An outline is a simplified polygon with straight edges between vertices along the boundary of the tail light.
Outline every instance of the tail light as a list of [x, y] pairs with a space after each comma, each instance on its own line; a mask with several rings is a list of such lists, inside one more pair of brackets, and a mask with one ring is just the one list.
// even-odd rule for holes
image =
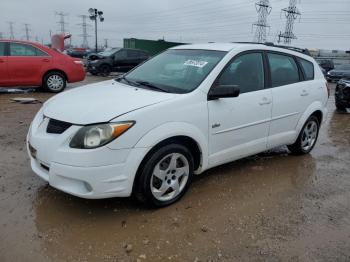
[[330, 85], [327, 81], [326, 86], [328, 95], [328, 99], [330, 96]]

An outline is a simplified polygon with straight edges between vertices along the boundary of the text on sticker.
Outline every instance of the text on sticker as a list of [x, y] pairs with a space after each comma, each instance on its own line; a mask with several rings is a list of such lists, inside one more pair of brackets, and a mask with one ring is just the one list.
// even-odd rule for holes
[[202, 68], [209, 63], [205, 61], [204, 61], [188, 60], [186, 61], [185, 61], [184, 65], [188, 66], [192, 66]]

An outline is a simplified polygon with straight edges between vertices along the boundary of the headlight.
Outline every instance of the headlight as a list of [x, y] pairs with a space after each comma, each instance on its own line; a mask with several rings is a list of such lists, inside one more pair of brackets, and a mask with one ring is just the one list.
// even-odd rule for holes
[[72, 139], [70, 143], [70, 147], [74, 148], [85, 149], [91, 149], [95, 148], [100, 147], [107, 144], [121, 135], [134, 125], [135, 121], [129, 121], [131, 122], [126, 122], [110, 123], [85, 126], [79, 129]]

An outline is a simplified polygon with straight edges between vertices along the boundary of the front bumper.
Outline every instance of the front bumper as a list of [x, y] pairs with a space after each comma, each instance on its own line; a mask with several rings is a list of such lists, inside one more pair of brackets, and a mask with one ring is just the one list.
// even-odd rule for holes
[[48, 134], [46, 130], [48, 119], [44, 118], [39, 112], [31, 125], [27, 138], [27, 150], [30, 157], [31, 167], [34, 172], [40, 177], [45, 180], [53, 187], [65, 192], [79, 197], [91, 199], [118, 197], [127, 197], [131, 195], [135, 176], [139, 165], [149, 148], [110, 149], [106, 146], [94, 149], [87, 150], [81, 149], [74, 149], [69, 147], [69, 142], [71, 138], [80, 127], [72, 126], [61, 134]]

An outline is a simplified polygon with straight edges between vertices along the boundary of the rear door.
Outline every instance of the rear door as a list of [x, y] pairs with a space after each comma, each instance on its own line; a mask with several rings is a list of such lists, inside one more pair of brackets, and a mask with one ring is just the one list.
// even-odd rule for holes
[[273, 52], [268, 52], [267, 55], [271, 80], [271, 86], [273, 101], [272, 116], [268, 141], [268, 148], [272, 148], [278, 146], [294, 142], [296, 134], [296, 127], [301, 116], [305, 111], [309, 104], [309, 86], [302, 83], [302, 73], [294, 56], [283, 53]]
[[22, 85], [27, 86], [33, 86], [40, 85], [42, 80], [42, 76], [45, 71], [49, 68], [52, 62], [52, 58], [47, 54], [39, 49], [29, 44], [21, 43], [10, 43], [9, 48], [8, 65], [8, 69], [10, 77], [11, 85], [18, 86]]
[[5, 42], [0, 42], [0, 87], [3, 86], [8, 86], [10, 81], [8, 71], [8, 66], [7, 59], [8, 61], [7, 55], [7, 51], [6, 53], [7, 47], [7, 43]]

